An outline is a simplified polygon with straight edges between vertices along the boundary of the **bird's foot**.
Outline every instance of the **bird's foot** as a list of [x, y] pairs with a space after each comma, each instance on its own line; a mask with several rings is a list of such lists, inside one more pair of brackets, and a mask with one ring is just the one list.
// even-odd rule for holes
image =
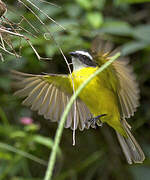
[[90, 122], [90, 126], [93, 128], [96, 128], [98, 126], [96, 125], [101, 126], [103, 125], [103, 123], [100, 119], [101, 117], [106, 116], [106, 114], [102, 114], [100, 115], [89, 119], [86, 121]]

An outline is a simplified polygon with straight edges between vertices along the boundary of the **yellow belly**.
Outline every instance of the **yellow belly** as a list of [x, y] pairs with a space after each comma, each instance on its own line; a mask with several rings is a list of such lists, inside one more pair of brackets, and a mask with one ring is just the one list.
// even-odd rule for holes
[[[103, 116], [101, 119], [102, 122], [106, 122], [116, 130], [122, 134], [124, 134], [124, 131], [120, 122], [120, 114], [119, 109], [117, 96], [114, 92], [110, 87], [109, 79], [105, 79], [107, 78], [107, 72], [102, 72], [99, 76], [95, 77], [82, 91], [79, 95], [80, 99], [86, 104], [90, 111], [93, 115], [93, 117], [103, 114], [106, 114], [106, 116]], [[84, 68], [78, 71], [73, 72], [72, 74], [74, 82], [75, 89], [76, 89], [92, 74], [97, 70], [97, 68], [89, 67], [88, 68]]]

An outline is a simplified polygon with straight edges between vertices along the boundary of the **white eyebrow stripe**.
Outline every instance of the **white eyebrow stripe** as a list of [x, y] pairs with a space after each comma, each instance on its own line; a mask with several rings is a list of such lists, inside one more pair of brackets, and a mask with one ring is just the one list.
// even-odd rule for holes
[[77, 53], [84, 55], [88, 57], [92, 60], [93, 60], [92, 56], [86, 51], [74, 51]]

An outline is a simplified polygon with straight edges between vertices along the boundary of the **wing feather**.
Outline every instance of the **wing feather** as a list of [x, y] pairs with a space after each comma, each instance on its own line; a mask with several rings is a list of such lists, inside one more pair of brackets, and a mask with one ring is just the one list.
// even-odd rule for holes
[[[129, 63], [130, 62], [126, 59], [120, 59], [113, 62], [113, 67], [115, 68], [118, 80], [120, 85], [117, 92], [118, 94], [121, 110], [122, 119], [123, 118], [128, 118], [132, 116], [136, 110], [136, 109], [139, 105], [139, 90], [138, 85], [136, 81], [135, 75], [133, 73], [132, 67], [128, 65]], [[100, 67], [103, 63], [104, 63], [112, 56], [117, 52], [119, 51], [119, 48], [115, 49], [114, 49], [112, 44], [108, 42], [101, 40], [103, 39], [99, 36], [96, 36], [96, 37], [93, 41], [92, 45], [91, 50], [92, 55], [95, 57], [95, 60]]]
[[53, 97], [55, 92], [55, 87], [52, 86], [54, 85], [52, 85], [49, 90], [48, 94], [47, 95], [47, 100], [46, 98], [44, 104], [43, 102], [43, 107], [41, 107], [42, 116], [43, 114], [46, 119], [51, 119], [52, 121], [51, 117], [51, 113], [50, 115], [49, 113], [53, 108], [54, 105], [52, 103], [52, 106], [50, 106], [52, 101], [53, 101]]
[[[38, 115], [43, 115], [45, 119], [50, 119], [51, 121], [55, 121], [59, 122], [60, 119], [64, 111], [66, 106], [70, 99], [72, 93], [68, 93], [68, 89], [73, 87], [72, 86], [68, 87], [70, 83], [70, 79], [65, 75], [48, 74], [44, 75], [36, 75], [23, 73], [15, 71], [12, 71], [12, 77], [14, 81], [14, 87], [18, 89], [14, 94], [17, 96], [25, 98], [23, 102], [24, 105], [29, 106], [30, 106], [32, 111], [38, 111]], [[80, 128], [78, 129], [83, 130], [85, 128], [89, 128], [89, 125], [86, 124], [87, 119], [91, 118], [92, 116], [86, 105], [78, 98], [76, 101], [76, 110], [75, 129]], [[68, 115], [65, 125], [66, 128], [69, 128], [74, 129], [74, 120], [75, 112], [74, 105], [72, 105], [71, 109]], [[63, 81], [65, 85], [63, 86], [67, 86], [67, 91], [65, 91], [65, 87], [60, 87], [64, 85], [60, 84], [60, 82], [61, 82]]]
[[57, 106], [57, 102], [55, 102], [55, 97], [56, 97], [58, 93], [58, 89], [54, 87], [53, 86], [53, 91], [52, 91], [50, 100], [48, 106], [47, 112], [46, 112], [48, 119], [51, 119], [51, 121], [56, 121], [56, 118], [54, 117], [54, 113], [56, 110]]
[[27, 106], [31, 106], [33, 102], [36, 98], [42, 89], [44, 84], [45, 86], [46, 82], [43, 81], [38, 84], [38, 85], [33, 88], [35, 89], [32, 89], [28, 96], [23, 102], [22, 104]]
[[40, 115], [44, 115], [45, 111], [46, 113], [48, 103], [50, 100], [52, 85], [51, 83], [48, 87], [48, 88], [45, 95], [44, 96], [43, 102], [41, 104], [38, 110], [38, 112]]
[[15, 92], [14, 95], [21, 97], [25, 97], [31, 92], [33, 88], [41, 82], [41, 80], [39, 79], [37, 79], [31, 82], [26, 86], [24, 86], [26, 87], [22, 89]]
[[48, 85], [49, 87], [48, 83], [46, 83], [39, 94], [38, 95], [33, 102], [31, 108], [31, 110], [35, 110], [34, 111], [38, 110], [43, 102], [45, 95], [47, 91]]
[[[72, 107], [67, 117], [67, 119], [65, 123], [65, 126], [66, 128], [71, 127], [72, 121]], [[66, 104], [67, 105], [69, 101], [69, 97], [67, 97], [63, 95], [63, 100], [66, 108]], [[64, 112], [64, 108], [63, 106], [63, 110]]]
[[117, 73], [117, 78], [118, 76], [120, 86], [118, 89], [118, 95], [121, 108], [121, 114], [123, 119], [125, 118], [129, 118], [134, 115], [134, 113], [139, 105], [139, 90], [138, 85], [136, 81], [135, 74], [134, 76], [133, 71], [131, 67], [131, 66], [128, 65], [129, 60], [117, 60], [117, 61], [113, 63], [113, 65]]

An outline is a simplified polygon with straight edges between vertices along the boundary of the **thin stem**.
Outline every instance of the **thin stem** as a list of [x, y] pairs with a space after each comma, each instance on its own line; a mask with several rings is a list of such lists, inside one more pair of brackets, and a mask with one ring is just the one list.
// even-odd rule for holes
[[0, 117], [4, 125], [8, 126], [9, 124], [9, 122], [5, 113], [1, 107], [0, 108]]
[[70, 99], [69, 103], [68, 103], [64, 112], [62, 116], [58, 127], [56, 133], [54, 141], [54, 146], [53, 146], [51, 154], [49, 160], [48, 165], [44, 179], [45, 180], [51, 180], [55, 162], [56, 160], [56, 153], [59, 145], [63, 130], [65, 122], [65, 121], [70, 110], [72, 105], [79, 94], [88, 83], [96, 76], [105, 69], [115, 60], [120, 56], [120, 53], [116, 53], [113, 57], [111, 57], [109, 61], [108, 61], [103, 65], [82, 84], [81, 85], [73, 95]]
[[58, 23], [52, 18], [49, 16], [43, 11], [33, 3], [29, 0], [25, 0], [29, 3], [40, 12], [43, 14], [54, 23], [60, 27], [64, 30], [66, 30], [63, 26]]
[[38, 163], [42, 165], [47, 166], [47, 162], [42, 159], [39, 158], [31, 154], [21, 150], [17, 149], [14, 147], [4, 143], [0, 142], [0, 149], [4, 149], [15, 153], [20, 155], [21, 156], [22, 156]]

